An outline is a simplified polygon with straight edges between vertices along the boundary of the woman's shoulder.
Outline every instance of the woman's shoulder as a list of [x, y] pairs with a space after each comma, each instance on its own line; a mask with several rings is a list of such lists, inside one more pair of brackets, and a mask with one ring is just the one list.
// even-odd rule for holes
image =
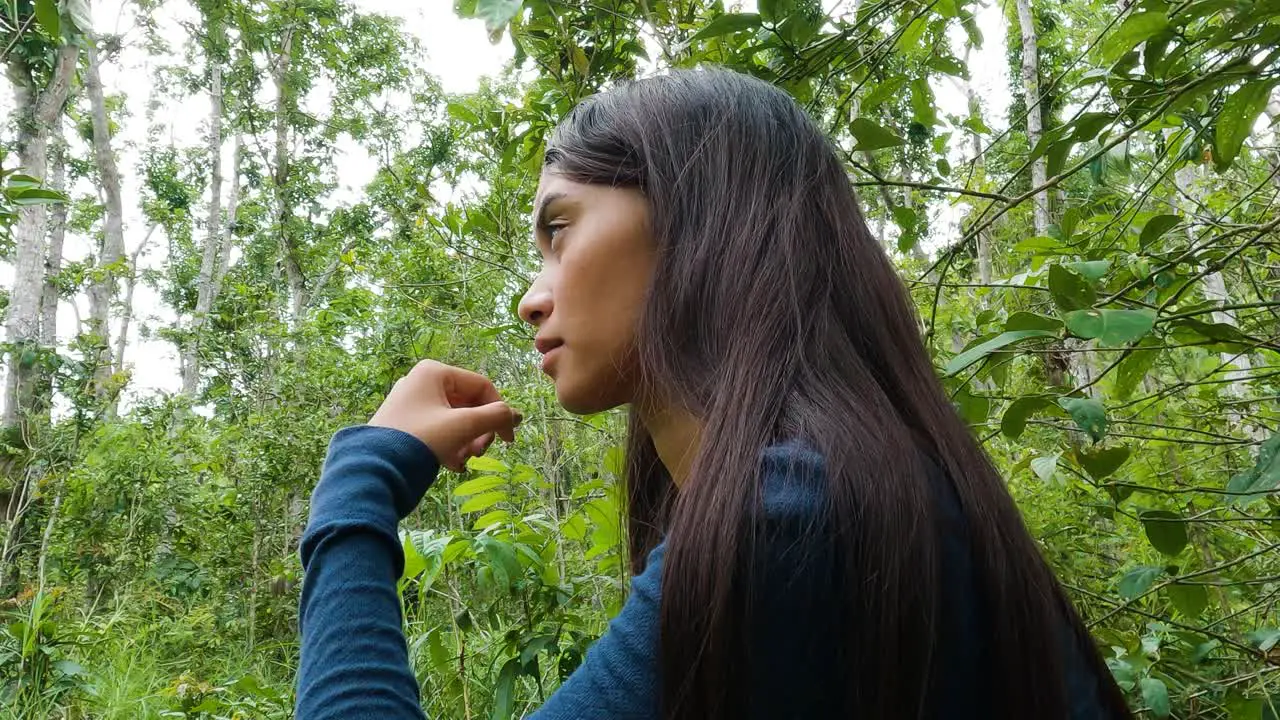
[[823, 510], [826, 500], [826, 465], [822, 454], [808, 442], [796, 438], [772, 444], [761, 452], [761, 498], [766, 516], [778, 518], [816, 518]]

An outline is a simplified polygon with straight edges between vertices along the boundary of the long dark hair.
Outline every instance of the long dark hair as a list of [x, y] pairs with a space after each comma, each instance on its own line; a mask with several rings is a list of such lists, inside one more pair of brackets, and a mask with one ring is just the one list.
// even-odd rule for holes
[[874, 719], [921, 717], [934, 679], [934, 637], [943, 589], [939, 580], [939, 517], [925, 463], [935, 462], [954, 485], [967, 526], [980, 595], [990, 622], [991, 718], [1067, 719], [1069, 702], [1062, 681], [1061, 627], [1067, 626], [1100, 682], [1099, 695], [1117, 717], [1128, 717], [1122, 695], [1040, 553], [994, 466], [953, 409], [935, 376], [911, 301], [888, 258], [868, 230], [842, 163], [826, 136], [786, 93], [762, 81], [723, 69], [685, 70], [625, 84], [581, 102], [553, 133], [544, 163], [576, 181], [638, 188], [646, 195], [659, 259], [638, 331], [639, 372], [653, 392], [676, 399], [704, 424], [699, 449], [678, 494], [634, 408], [630, 422], [627, 485], [631, 562], [637, 573], [664, 533], [667, 539], [661, 607], [661, 671], [664, 714], [671, 720], [739, 717], [748, 680], [740, 659], [749, 608], [740, 589], [755, 535], [752, 521], [760, 502], [761, 449], [788, 438], [802, 438], [824, 456], [833, 533], [843, 568], [840, 590], [848, 636], [843, 655], [849, 714]]

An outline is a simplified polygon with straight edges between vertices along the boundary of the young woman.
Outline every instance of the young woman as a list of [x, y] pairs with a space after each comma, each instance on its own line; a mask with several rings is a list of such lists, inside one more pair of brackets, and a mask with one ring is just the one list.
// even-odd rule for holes
[[[520, 306], [563, 407], [580, 414], [629, 405], [628, 511], [631, 561], [636, 574], [627, 604], [578, 669], [535, 716], [550, 719], [931, 718], [1074, 720], [1129, 717], [1121, 693], [1025, 527], [999, 476], [952, 407], [937, 381], [906, 292], [861, 215], [844, 168], [828, 139], [787, 94], [755, 79], [720, 70], [682, 71], [621, 86], [581, 103], [552, 135], [536, 200], [536, 242], [545, 264]], [[431, 484], [439, 465], [457, 469], [500, 436], [510, 441], [519, 419], [483, 376], [427, 361], [399, 382], [368, 425], [344, 430], [334, 437], [301, 548], [306, 575], [301, 604], [302, 655], [298, 693], [298, 718], [421, 718], [417, 683], [409, 666], [395, 589], [403, 560], [395, 529]]]

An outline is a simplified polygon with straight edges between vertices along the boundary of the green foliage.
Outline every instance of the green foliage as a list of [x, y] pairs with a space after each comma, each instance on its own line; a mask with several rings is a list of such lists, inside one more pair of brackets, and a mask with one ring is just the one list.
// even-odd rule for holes
[[[197, 1], [185, 39], [139, 25], [153, 47], [182, 43], [192, 67], [156, 70], [156, 103], [207, 103], [210, 61], [223, 67], [224, 136], [243, 138], [238, 207], [223, 229], [206, 227], [211, 180], [206, 145], [174, 143], [162, 120], [112, 113], [119, 124], [151, 122], [130, 179], [146, 226], [156, 225], [160, 260], [139, 277], [165, 307], [136, 313], [149, 336], [196, 350], [203, 370], [192, 393], [138, 399], [116, 413], [90, 390], [100, 335], [88, 332], [69, 345], [11, 347], [20, 365], [47, 371], [54, 411], [4, 435], [0, 492], [11, 499], [27, 477], [35, 479], [12, 533], [0, 612], [0, 701], [33, 717], [289, 717], [296, 656], [297, 541], [330, 433], [368, 418], [396, 379], [425, 356], [487, 373], [527, 418], [516, 441], [443, 476], [402, 528], [405, 568], [399, 583], [410, 653], [430, 717], [523, 717], [571, 673], [626, 596], [619, 415], [570, 418], [557, 410], [512, 308], [538, 268], [527, 224], [546, 135], [577, 101], [616, 82], [663, 69], [714, 63], [759, 76], [793, 94], [829, 134], [855, 185], [867, 222], [906, 279], [947, 393], [983, 442], [1133, 705], [1150, 717], [1276, 718], [1280, 574], [1280, 311], [1275, 118], [1266, 112], [1280, 73], [1280, 7], [1268, 2], [1033, 2], [1041, 98], [1024, 97], [1019, 32], [1009, 27], [1008, 116], [990, 110], [978, 52], [989, 12], [969, 0], [916, 3], [869, 1], [831, 14], [813, 0], [760, 0], [753, 13], [718, 2], [456, 0], [455, 10], [513, 44], [511, 71], [469, 92], [446, 96], [418, 61], [420, 47], [391, 20], [361, 13], [339, 0], [263, 3]], [[58, 43], [87, 29], [87, 3], [38, 1], [3, 10], [9, 49], [43, 83]], [[0, 224], [8, 239], [22, 208], [67, 203], [71, 237], [94, 248], [104, 215], [95, 194], [78, 187], [68, 201], [5, 159]], [[224, 229], [234, 258], [203, 326], [193, 326], [206, 241]], [[356, 197], [344, 193], [343, 152], [365, 149], [378, 170]], [[91, 259], [70, 258], [52, 284], [69, 299], [102, 271]], [[1031, 144], [1025, 115], [1032, 104], [1042, 109], [1042, 138]], [[70, 177], [92, 183], [92, 163], [71, 153]], [[289, 64], [277, 99], [273, 72], [287, 44]], [[1043, 198], [1050, 223], [1037, 231], [1032, 206]], [[1032, 187], [1032, 164], [1045, 164], [1045, 188]], [[296, 314], [290, 271], [304, 278]], [[951, 86], [975, 96], [957, 106]], [[130, 388], [129, 361], [115, 381]], [[286, 163], [273, 156], [282, 135]]]

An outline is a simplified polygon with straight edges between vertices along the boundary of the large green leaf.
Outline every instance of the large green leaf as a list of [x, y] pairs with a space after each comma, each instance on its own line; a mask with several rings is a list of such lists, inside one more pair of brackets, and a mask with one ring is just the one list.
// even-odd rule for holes
[[1001, 421], [1001, 432], [1011, 439], [1018, 439], [1024, 431], [1027, 421], [1034, 412], [1054, 405], [1051, 398], [1046, 396], [1028, 396], [1015, 399], [1004, 412]]
[[1140, 688], [1143, 700], [1151, 714], [1158, 718], [1170, 717], [1171, 707], [1167, 687], [1163, 681], [1152, 677], [1145, 677], [1140, 680]]
[[1259, 115], [1263, 112], [1269, 99], [1272, 88], [1278, 83], [1275, 79], [1250, 81], [1230, 95], [1224, 103], [1218, 118], [1214, 138], [1214, 161], [1218, 170], [1224, 170], [1232, 164]]
[[492, 491], [478, 494], [469, 498], [459, 509], [462, 513], [478, 512], [487, 509], [499, 502], [504, 501], [507, 497], [506, 491]]
[[857, 141], [854, 151], [869, 150], [874, 150], [898, 146], [905, 143], [904, 139], [875, 122], [865, 118], [857, 118], [851, 122], [850, 130]]
[[1173, 605], [1185, 616], [1193, 619], [1198, 617], [1206, 608], [1208, 604], [1208, 596], [1205, 586], [1194, 584], [1175, 583], [1166, 587], [1165, 591]]
[[1121, 597], [1127, 600], [1131, 600], [1147, 592], [1163, 572], [1162, 568], [1154, 566], [1140, 566], [1126, 573], [1121, 579], [1118, 586], [1118, 590]]
[[998, 349], [1025, 339], [1037, 337], [1056, 337], [1055, 333], [1043, 330], [1024, 330], [1020, 331], [1005, 332], [992, 339], [982, 343], [957, 355], [950, 360], [944, 369], [945, 375], [953, 375], [961, 371]]
[[1080, 428], [1088, 434], [1096, 444], [1105, 436], [1108, 423], [1105, 408], [1100, 401], [1090, 398], [1063, 398], [1058, 402], [1068, 413]]
[[1048, 273], [1048, 286], [1050, 294], [1058, 308], [1064, 312], [1091, 307], [1096, 300], [1096, 293], [1091, 283], [1079, 274], [1065, 267], [1056, 264], [1050, 266]]
[[476, 0], [475, 16], [484, 20], [487, 29], [492, 35], [501, 31], [520, 10], [523, 5], [523, 0]]
[[1153, 329], [1156, 317], [1156, 312], [1149, 310], [1086, 309], [1067, 312], [1064, 317], [1067, 328], [1074, 334], [1080, 337], [1099, 340], [1101, 344], [1109, 346], [1123, 346], [1140, 339]]
[[1131, 453], [1130, 448], [1123, 446], [1098, 449], [1091, 451], [1077, 451], [1076, 459], [1089, 476], [1095, 480], [1102, 480], [1114, 474], [1127, 460]]
[[462, 497], [474, 495], [493, 490], [507, 483], [507, 479], [500, 476], [488, 475], [472, 479], [459, 484], [454, 490], [453, 495], [457, 497]]
[[1107, 35], [1101, 44], [1099, 53], [1103, 63], [1109, 65], [1116, 62], [1139, 44], [1168, 28], [1169, 20], [1166, 12], [1148, 11], [1134, 13], [1124, 20], [1116, 30]]
[[761, 15], [753, 13], [727, 13], [718, 16], [691, 37], [690, 40], [701, 40], [725, 35], [759, 27], [761, 23]]
[[1234, 494], [1229, 497], [1229, 503], [1246, 504], [1255, 501], [1280, 488], [1280, 433], [1276, 433], [1260, 447], [1254, 467], [1232, 477], [1227, 486], [1227, 491]]
[[1018, 311], [1009, 316], [1004, 325], [1004, 329], [1008, 331], [1033, 330], [1055, 331], [1063, 327], [1063, 321], [1056, 318], [1025, 311]]
[[36, 18], [49, 36], [56, 38], [60, 37], [60, 17], [56, 0], [35, 0], [34, 7], [34, 11]]
[[1164, 554], [1173, 556], [1179, 554], [1186, 546], [1188, 542], [1187, 524], [1179, 514], [1164, 510], [1151, 510], [1142, 512], [1139, 516], [1148, 539], [1153, 547]]
[[1139, 238], [1139, 244], [1142, 249], [1146, 249], [1150, 244], [1157, 240], [1170, 230], [1182, 222], [1181, 216], [1174, 214], [1163, 214], [1152, 217], [1144, 226]]

